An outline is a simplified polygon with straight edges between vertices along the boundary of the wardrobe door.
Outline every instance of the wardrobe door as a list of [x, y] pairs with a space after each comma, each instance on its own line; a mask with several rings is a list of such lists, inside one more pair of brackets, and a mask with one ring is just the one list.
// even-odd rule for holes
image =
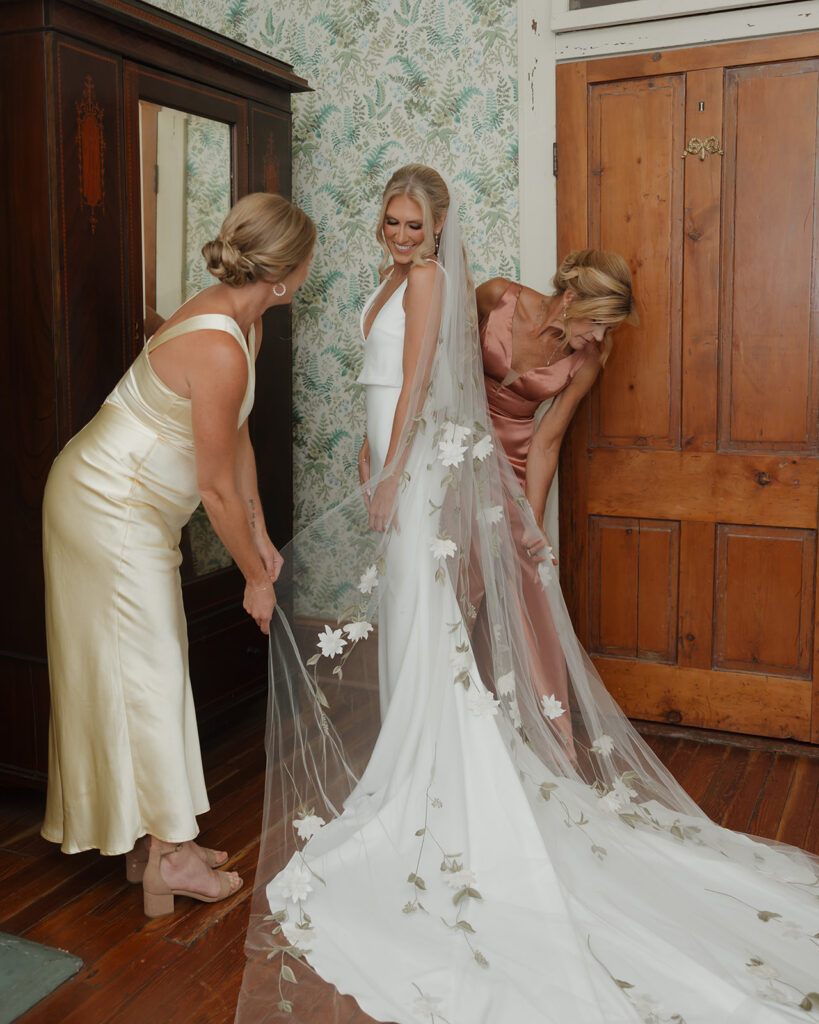
[[[250, 425], [257, 461], [260, 493], [269, 534], [278, 547], [291, 539], [293, 527], [292, 384], [291, 306], [287, 304], [269, 309], [263, 319], [263, 344], [257, 363], [256, 399]], [[249, 111], [250, 146], [249, 163], [249, 190], [279, 193], [287, 197], [291, 195], [290, 114], [251, 103]]]
[[127, 344], [124, 243], [125, 231], [123, 196], [121, 63], [119, 58], [88, 45], [56, 37], [54, 42], [57, 166], [54, 181], [58, 223], [61, 271], [56, 299], [58, 312], [55, 335], [58, 388], [59, 448], [90, 420], [131, 359]]

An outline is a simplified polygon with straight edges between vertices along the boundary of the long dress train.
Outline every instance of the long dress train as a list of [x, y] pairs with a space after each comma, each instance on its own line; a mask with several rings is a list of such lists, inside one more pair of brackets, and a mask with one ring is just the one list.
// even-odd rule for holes
[[[295, 587], [292, 628], [280, 617], [271, 641], [271, 671], [276, 693], [269, 733], [270, 766], [259, 869], [247, 947], [249, 960], [237, 1014], [240, 1024], [277, 1019], [335, 1022], [350, 1020], [350, 1005], [339, 999], [300, 1002], [300, 981], [310, 969], [378, 1021], [471, 1024], [779, 1024], [819, 1013], [818, 861], [801, 851], [726, 831], [704, 816], [647, 748], [606, 692], [572, 632], [553, 569], [544, 563], [528, 596], [533, 622], [550, 615], [567, 679], [566, 701], [544, 690], [543, 675], [531, 666], [518, 539], [535, 528], [512, 467], [501, 455], [487, 411], [475, 312], [454, 217], [449, 215], [441, 243], [443, 315], [431, 328], [432, 374], [419, 371], [406, 433], [394, 527], [383, 537], [370, 534], [358, 492], [298, 538], [290, 552]], [[383, 307], [366, 341], [365, 372], [371, 453], [386, 451], [398, 387], [387, 351], [380, 328], [399, 314]], [[351, 762], [362, 760], [360, 722], [340, 711], [367, 673], [355, 660], [368, 643], [377, 612], [383, 726], [359, 780]], [[327, 553], [342, 547], [358, 564], [347, 586], [327, 587]], [[482, 583], [483, 623], [470, 599], [476, 562]], [[475, 659], [476, 629], [489, 659]], [[323, 630], [309, 628], [322, 611]], [[381, 376], [367, 372], [384, 359]]]

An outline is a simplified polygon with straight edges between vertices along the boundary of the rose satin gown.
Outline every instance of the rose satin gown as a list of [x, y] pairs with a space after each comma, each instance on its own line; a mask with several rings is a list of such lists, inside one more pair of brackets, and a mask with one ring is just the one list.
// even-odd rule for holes
[[[488, 409], [496, 432], [521, 486], [525, 490], [526, 464], [534, 430], [534, 416], [541, 403], [554, 397], [566, 388], [587, 356], [587, 350], [572, 353], [549, 366], [538, 367], [516, 376], [511, 369], [513, 321], [521, 289], [518, 283], [510, 283], [498, 303], [481, 322], [479, 329]], [[524, 617], [532, 671], [540, 696], [554, 695], [568, 708], [568, 681], [564, 657], [547, 604], [537, 593], [542, 587], [535, 563], [525, 555], [524, 539], [516, 537], [520, 560], [521, 581], [526, 613]], [[570, 715], [564, 715], [553, 723], [569, 738], [570, 733]], [[479, 589], [472, 601], [478, 608]]]
[[188, 646], [180, 576], [180, 532], [199, 503], [190, 401], [167, 388], [150, 366], [149, 353], [169, 339], [196, 330], [213, 329], [232, 334], [247, 356], [248, 382], [239, 417], [240, 425], [252, 408], [255, 384], [253, 331], [247, 344], [236, 322], [226, 315], [210, 314], [191, 317], [150, 340], [88, 425], [69, 441], [52, 466], [45, 492], [43, 518], [47, 642], [51, 693], [48, 795], [42, 835], [69, 853], [98, 848], [105, 855], [131, 851], [137, 838], [147, 833], [170, 842], [188, 841], [199, 832], [195, 817], [208, 809], [188, 667]]

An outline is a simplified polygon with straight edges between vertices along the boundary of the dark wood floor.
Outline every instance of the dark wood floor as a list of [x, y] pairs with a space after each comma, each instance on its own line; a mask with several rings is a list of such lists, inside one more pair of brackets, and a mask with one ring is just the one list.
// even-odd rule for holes
[[[243, 943], [257, 853], [264, 769], [262, 738], [263, 707], [256, 703], [221, 739], [206, 746], [205, 759], [212, 810], [203, 820], [203, 843], [232, 851], [231, 865], [245, 877], [245, 890], [227, 902], [208, 906], [180, 898], [175, 916], [148, 921], [142, 914], [141, 888], [125, 883], [123, 858], [103, 858], [91, 853], [66, 857], [39, 837], [43, 795], [24, 790], [0, 790], [0, 930], [72, 952], [84, 960], [83, 970], [18, 1020], [23, 1024], [144, 1024], [145, 1020], [173, 1024], [225, 1024], [232, 1021], [244, 964]], [[791, 843], [819, 854], [819, 750], [786, 743], [747, 743], [738, 738], [645, 726], [646, 740], [696, 801], [715, 819], [730, 828]], [[360, 1024], [369, 1020], [350, 999], [343, 1020]], [[325, 1021], [319, 998], [309, 1018], [321, 1024]]]

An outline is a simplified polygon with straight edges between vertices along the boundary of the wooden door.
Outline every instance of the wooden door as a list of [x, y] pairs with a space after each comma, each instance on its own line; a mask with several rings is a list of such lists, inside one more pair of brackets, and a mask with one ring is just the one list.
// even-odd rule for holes
[[819, 651], [816, 626], [819, 365], [816, 352], [819, 300], [819, 242], [817, 134], [819, 32], [795, 36], [570, 64], [558, 67], [558, 213], [560, 254], [586, 245], [620, 251], [633, 269], [641, 323], [621, 330], [602, 378], [575, 418], [561, 457], [561, 575], [576, 628], [611, 692], [631, 717], [819, 742]]

